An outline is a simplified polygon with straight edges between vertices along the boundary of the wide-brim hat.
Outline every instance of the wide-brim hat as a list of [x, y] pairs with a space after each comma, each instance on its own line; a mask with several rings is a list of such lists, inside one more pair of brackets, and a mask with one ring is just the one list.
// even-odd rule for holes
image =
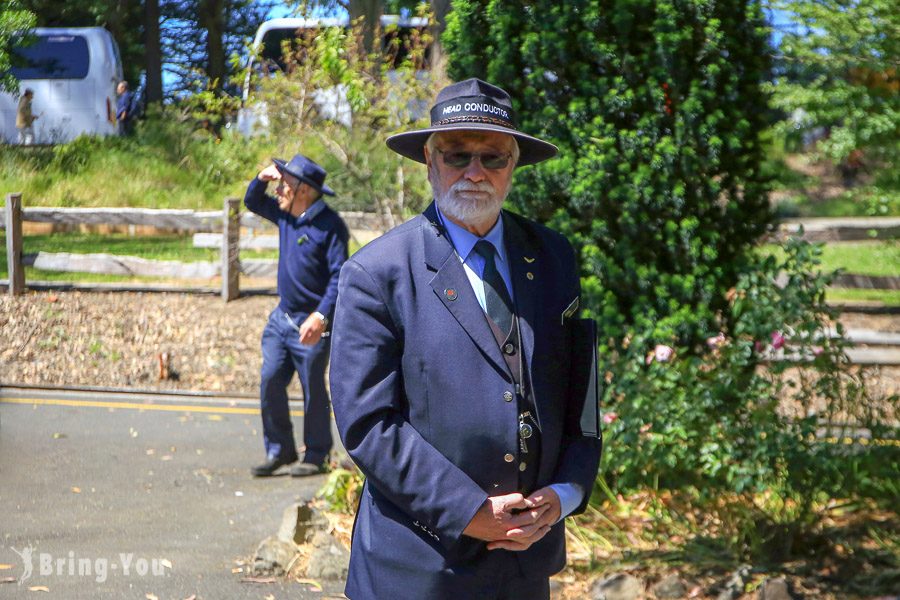
[[488, 131], [512, 135], [517, 141], [520, 152], [517, 167], [533, 164], [552, 158], [559, 151], [555, 145], [524, 133], [518, 130], [510, 96], [505, 90], [476, 78], [472, 78], [446, 87], [439, 92], [435, 103], [431, 110], [431, 124], [429, 128], [391, 135], [386, 141], [389, 148], [406, 157], [425, 164], [424, 146], [430, 135], [437, 132], [466, 130]]
[[296, 154], [288, 164], [283, 159], [273, 158], [273, 162], [282, 173], [286, 173], [309, 185], [315, 189], [320, 193], [332, 196], [336, 195], [334, 191], [324, 183], [325, 178], [327, 174], [324, 168], [302, 154]]

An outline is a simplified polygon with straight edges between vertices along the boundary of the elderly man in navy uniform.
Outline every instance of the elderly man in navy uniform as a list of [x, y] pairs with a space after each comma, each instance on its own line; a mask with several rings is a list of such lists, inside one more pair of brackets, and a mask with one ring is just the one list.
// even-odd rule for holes
[[504, 90], [475, 78], [443, 88], [431, 112], [431, 128], [391, 136], [386, 144], [399, 154], [427, 165], [434, 201], [425, 212], [377, 239], [355, 254], [342, 268], [335, 318], [331, 378], [335, 418], [346, 449], [367, 478], [354, 528], [346, 595], [352, 599], [548, 599], [549, 576], [565, 567], [564, 517], [584, 510], [599, 466], [600, 440], [582, 435], [579, 420], [585, 399], [573, 391], [571, 366], [574, 352], [569, 326], [577, 310], [580, 289], [574, 252], [567, 239], [543, 226], [501, 209], [515, 169], [554, 157], [557, 147], [517, 130], [511, 99]]
[[[325, 203], [321, 196], [335, 194], [324, 182], [326, 175], [324, 168], [299, 153], [288, 163], [278, 159], [261, 171], [248, 187], [245, 198], [247, 208], [277, 225], [279, 230], [279, 256], [277, 278], [280, 303], [270, 315], [262, 336], [261, 408], [266, 461], [252, 469], [253, 475], [260, 477], [271, 476], [280, 468], [298, 461], [288, 403], [287, 388], [296, 370], [302, 386], [305, 410], [303, 432], [305, 451], [303, 460], [291, 469], [292, 476], [306, 476], [323, 472], [332, 444], [329, 400], [325, 384], [325, 373], [329, 356], [328, 324], [332, 317], [338, 291], [338, 277], [348, 254], [349, 231], [340, 216]], [[267, 184], [277, 180], [277, 198], [266, 195]]]

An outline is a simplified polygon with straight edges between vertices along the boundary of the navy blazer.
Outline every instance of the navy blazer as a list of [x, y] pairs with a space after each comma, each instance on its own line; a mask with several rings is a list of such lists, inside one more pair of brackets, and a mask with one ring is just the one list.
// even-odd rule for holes
[[[335, 418], [344, 446], [367, 478], [354, 527], [347, 595], [354, 598], [446, 597], [455, 574], [477, 573], [489, 565], [486, 543], [461, 534], [487, 497], [518, 491], [518, 460], [506, 462], [505, 454], [517, 455], [519, 442], [514, 383], [470, 283], [432, 204], [425, 213], [394, 229], [356, 252], [342, 267], [333, 333], [330, 381]], [[524, 365], [533, 391], [543, 438], [537, 486], [566, 482], [579, 484], [585, 493], [582, 512], [592, 489], [599, 462], [600, 440], [581, 436], [579, 422], [582, 401], [570, 394], [571, 336], [562, 316], [580, 291], [573, 249], [563, 236], [534, 222], [504, 211], [504, 233], [522, 335]], [[560, 521], [544, 538], [516, 556], [523, 571], [535, 577], [547, 577], [565, 566], [564, 525]]]

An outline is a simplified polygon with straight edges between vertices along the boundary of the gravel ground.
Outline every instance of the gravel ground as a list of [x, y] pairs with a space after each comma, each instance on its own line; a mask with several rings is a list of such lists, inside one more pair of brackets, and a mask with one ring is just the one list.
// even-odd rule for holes
[[228, 303], [215, 296], [161, 293], [34, 292], [15, 299], [5, 295], [0, 298], [0, 383], [127, 387], [146, 389], [181, 389], [257, 393], [261, 362], [260, 337], [269, 312], [277, 305], [276, 297], [247, 297]]
[[[0, 295], [0, 383], [126, 387], [146, 389], [183, 389], [257, 394], [261, 362], [260, 337], [269, 313], [278, 303], [273, 296], [248, 296], [226, 304], [218, 296], [164, 293], [31, 292], [16, 299]], [[900, 316], [844, 315], [842, 320], [847, 327], [900, 332]], [[873, 372], [873, 382], [881, 392], [898, 393], [900, 367], [888, 367]], [[293, 393], [300, 394], [299, 386], [294, 385]]]

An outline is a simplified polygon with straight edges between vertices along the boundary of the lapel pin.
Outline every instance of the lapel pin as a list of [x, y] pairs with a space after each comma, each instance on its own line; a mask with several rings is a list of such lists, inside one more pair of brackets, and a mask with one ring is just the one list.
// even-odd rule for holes
[[444, 290], [445, 297], [450, 301], [454, 301], [457, 299], [458, 295], [457, 291], [452, 288], [448, 288]]
[[534, 276], [532, 272], [528, 272], [527, 271], [526, 276], [528, 280], [533, 280], [534, 278]]
[[308, 236], [307, 234], [303, 234], [297, 241], [297, 245], [301, 245], [307, 241], [308, 240]]
[[530, 264], [534, 262], [535, 260], [535, 258], [523, 257], [526, 263]]

